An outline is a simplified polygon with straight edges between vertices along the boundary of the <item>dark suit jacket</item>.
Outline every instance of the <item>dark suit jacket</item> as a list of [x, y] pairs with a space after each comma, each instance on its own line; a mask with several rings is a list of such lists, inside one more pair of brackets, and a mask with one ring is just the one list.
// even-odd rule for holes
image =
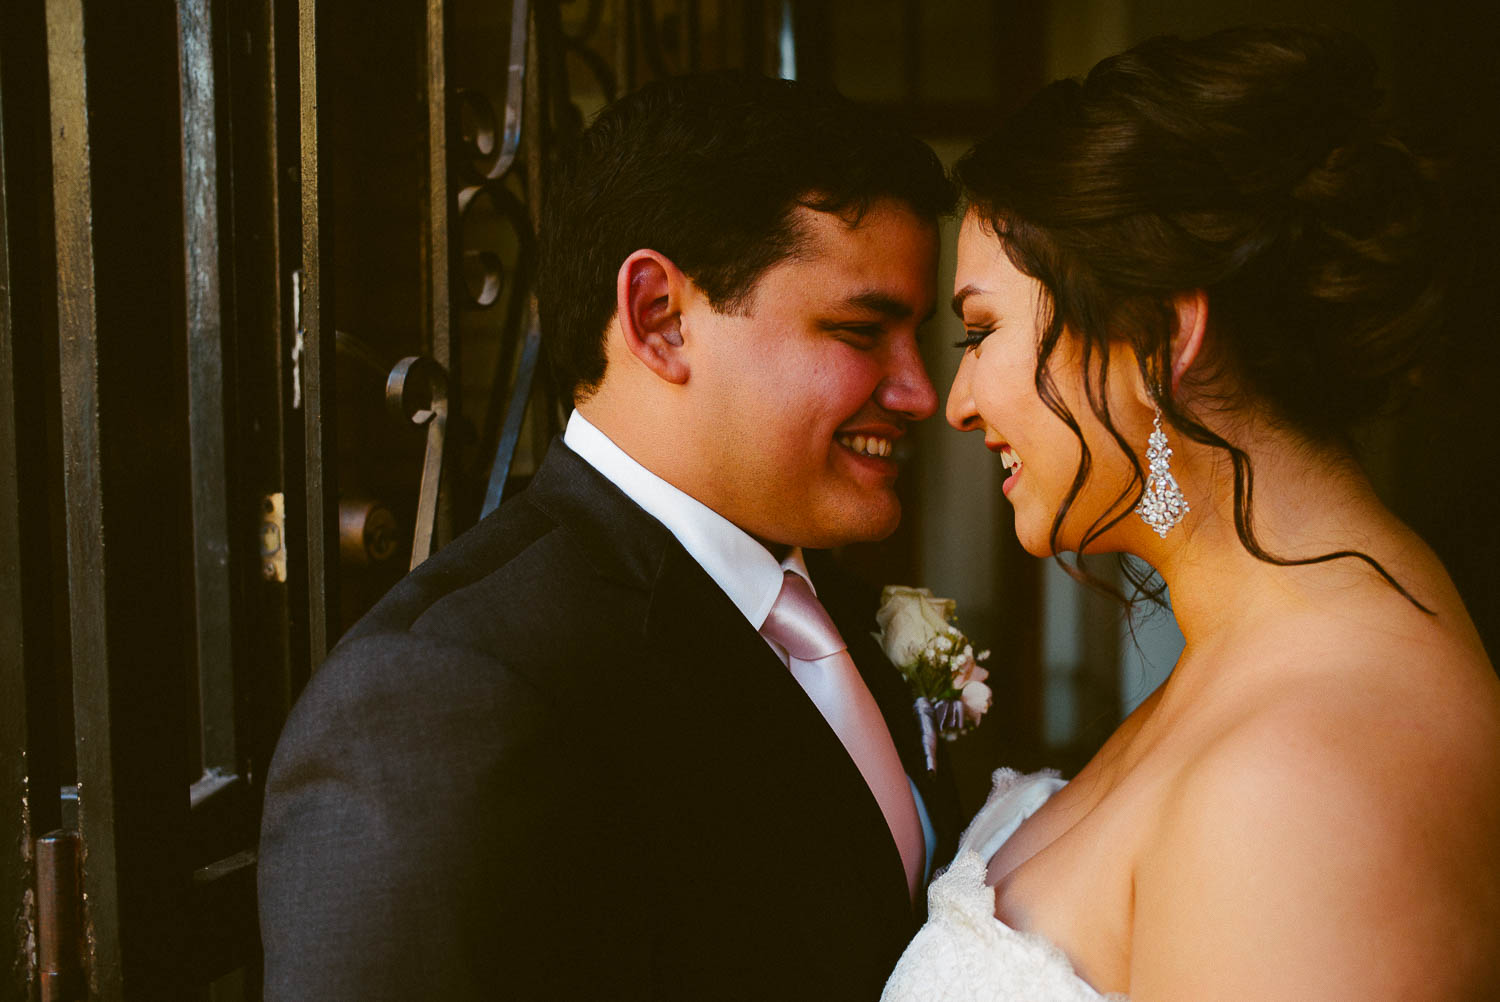
[[[260, 903], [268, 1000], [557, 999], [873, 999], [916, 926], [898, 852], [875, 800], [834, 733], [759, 635], [668, 531], [561, 443], [555, 443], [529, 488], [408, 576], [348, 633], [310, 682], [286, 723], [268, 778], [260, 851]], [[829, 563], [812, 554], [809, 569], [888, 720], [904, 761], [948, 835], [953, 835], [951, 786], [926, 779], [905, 685], [870, 639], [874, 609], [842, 590]]]

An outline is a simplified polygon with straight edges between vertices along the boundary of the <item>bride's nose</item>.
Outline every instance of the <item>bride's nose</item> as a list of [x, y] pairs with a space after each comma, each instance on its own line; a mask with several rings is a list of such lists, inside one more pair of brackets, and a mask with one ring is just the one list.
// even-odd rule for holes
[[945, 410], [945, 418], [951, 426], [960, 431], [978, 430], [983, 426], [971, 393], [972, 354], [965, 351], [950, 389]]

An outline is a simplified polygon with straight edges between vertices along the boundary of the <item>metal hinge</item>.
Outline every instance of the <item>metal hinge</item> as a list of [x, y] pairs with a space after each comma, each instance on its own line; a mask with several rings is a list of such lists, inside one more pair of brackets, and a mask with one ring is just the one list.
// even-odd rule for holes
[[287, 563], [285, 539], [285, 513], [283, 492], [276, 492], [263, 497], [261, 504], [262, 514], [259, 535], [263, 577], [269, 581], [287, 582]]
[[301, 360], [305, 350], [305, 333], [303, 328], [301, 298], [302, 288], [302, 271], [294, 270], [291, 275], [292, 313], [294, 340], [290, 355], [291, 371], [292, 409], [301, 409]]

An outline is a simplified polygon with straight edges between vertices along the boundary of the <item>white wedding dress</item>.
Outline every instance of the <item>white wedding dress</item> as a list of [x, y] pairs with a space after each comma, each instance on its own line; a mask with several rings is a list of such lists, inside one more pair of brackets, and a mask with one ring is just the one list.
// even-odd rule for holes
[[988, 862], [1013, 832], [1065, 783], [1052, 772], [1023, 775], [1008, 768], [995, 772], [992, 794], [961, 838], [954, 862], [931, 883], [928, 892], [929, 918], [906, 949], [886, 985], [881, 1002], [1100, 1002], [1105, 999], [1127, 1002], [1123, 995], [1102, 996], [1076, 974], [1063, 951], [1039, 936], [1012, 929], [995, 917], [995, 890], [985, 883]]

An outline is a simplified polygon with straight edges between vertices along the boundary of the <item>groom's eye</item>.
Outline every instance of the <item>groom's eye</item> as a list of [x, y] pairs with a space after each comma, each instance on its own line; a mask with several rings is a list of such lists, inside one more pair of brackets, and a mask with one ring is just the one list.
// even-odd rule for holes
[[868, 347], [870, 343], [878, 339], [883, 333], [883, 326], [873, 323], [851, 323], [838, 325], [833, 329], [843, 340], [860, 347]]

